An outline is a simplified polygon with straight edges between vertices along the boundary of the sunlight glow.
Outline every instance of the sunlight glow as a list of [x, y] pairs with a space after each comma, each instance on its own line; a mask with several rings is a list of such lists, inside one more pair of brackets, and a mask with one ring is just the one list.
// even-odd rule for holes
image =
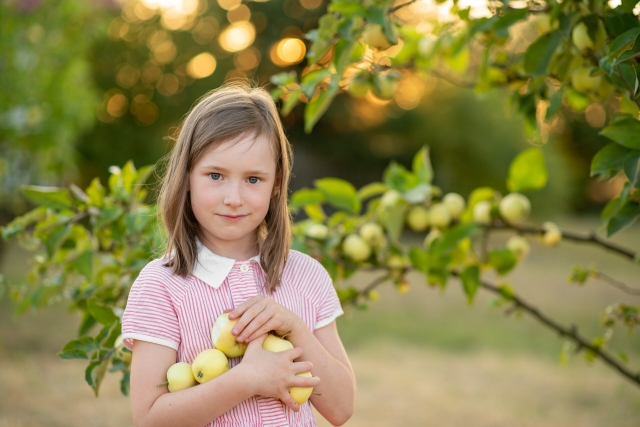
[[204, 52], [192, 58], [189, 62], [187, 66], [187, 71], [190, 76], [197, 79], [207, 77], [212, 74], [215, 70], [217, 65], [215, 57], [211, 54], [207, 52]]
[[219, 39], [220, 46], [227, 51], [232, 52], [236, 52], [245, 49], [253, 43], [255, 38], [255, 28], [251, 22], [245, 21], [240, 21], [231, 24], [220, 34]]

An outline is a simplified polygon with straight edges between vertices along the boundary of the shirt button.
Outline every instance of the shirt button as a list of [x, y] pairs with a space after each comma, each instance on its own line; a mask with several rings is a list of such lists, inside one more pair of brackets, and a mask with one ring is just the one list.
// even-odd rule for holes
[[247, 264], [243, 264], [240, 266], [240, 270], [243, 272], [247, 272], [249, 270], [249, 266]]

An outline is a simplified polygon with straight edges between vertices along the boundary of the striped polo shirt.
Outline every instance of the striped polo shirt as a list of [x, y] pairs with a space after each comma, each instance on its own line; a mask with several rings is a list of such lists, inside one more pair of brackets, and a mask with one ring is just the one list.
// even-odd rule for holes
[[[270, 297], [299, 316], [312, 332], [331, 323], [343, 313], [338, 297], [328, 273], [318, 261], [303, 253], [291, 249], [280, 284], [273, 294], [268, 295], [265, 286], [266, 276], [259, 263], [259, 257], [241, 261], [220, 257], [198, 242], [198, 260], [191, 274], [185, 278], [173, 274], [171, 268], [164, 266], [165, 259], [155, 259], [145, 266], [132, 286], [122, 320], [122, 334], [125, 346], [131, 349], [135, 339], [167, 346], [177, 351], [177, 362], [191, 363], [200, 352], [213, 347], [210, 330], [216, 318], [226, 310], [235, 308], [256, 294]], [[304, 427], [316, 426], [309, 401], [302, 405], [300, 411], [296, 413], [284, 405], [279, 399], [255, 396], [240, 403], [207, 425], [225, 427], [281, 426]], [[228, 358], [232, 368], [242, 361], [242, 357]]]

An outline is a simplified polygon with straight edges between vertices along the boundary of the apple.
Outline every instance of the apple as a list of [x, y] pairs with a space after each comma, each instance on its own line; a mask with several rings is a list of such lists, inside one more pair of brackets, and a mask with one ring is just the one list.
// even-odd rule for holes
[[121, 335], [116, 338], [114, 345], [115, 352], [114, 350], [114, 356], [119, 359], [123, 361], [126, 365], [130, 365], [132, 358], [132, 353], [129, 349], [124, 346], [122, 337]]
[[372, 24], [370, 23], [365, 26], [363, 33], [363, 38], [365, 43], [371, 47], [382, 50], [388, 49], [392, 45], [387, 38], [384, 33], [382, 26], [378, 24]]
[[343, 251], [345, 255], [354, 261], [359, 262], [367, 260], [371, 254], [371, 248], [362, 237], [358, 234], [349, 234], [344, 240], [342, 246]]
[[306, 236], [318, 240], [324, 240], [328, 237], [329, 231], [328, 227], [323, 224], [312, 224], [306, 231]]
[[352, 96], [360, 98], [365, 96], [368, 92], [370, 88], [370, 83], [371, 75], [368, 70], [364, 70], [359, 72], [351, 78], [348, 89], [348, 93]]
[[550, 15], [546, 13], [536, 14], [533, 19], [535, 28], [541, 36], [542, 35], [551, 32]]
[[424, 247], [429, 248], [434, 240], [442, 238], [443, 235], [440, 230], [439, 230], [435, 228], [429, 232], [425, 238], [423, 243]]
[[430, 222], [433, 227], [442, 228], [446, 228], [451, 222], [451, 215], [449, 211], [443, 204], [439, 203], [435, 203], [430, 207], [429, 212], [429, 218]]
[[410, 285], [406, 278], [403, 277], [401, 278], [395, 282], [395, 286], [397, 290], [400, 294], [406, 294], [410, 289]]
[[614, 92], [615, 88], [603, 75], [600, 84], [595, 91], [595, 95], [598, 100], [603, 100], [609, 97]]
[[361, 227], [359, 231], [360, 236], [364, 239], [366, 243], [372, 247], [377, 248], [383, 247], [386, 242], [386, 239], [383, 228], [379, 224], [372, 222], [368, 222]]
[[490, 225], [492, 222], [492, 216], [491, 209], [492, 211], [492, 206], [491, 202], [485, 200], [481, 201], [474, 205], [473, 212], [473, 221], [478, 224], [485, 225]]
[[584, 93], [592, 93], [598, 91], [598, 90], [602, 84], [603, 79], [602, 75], [596, 75], [592, 76], [590, 75], [593, 68], [583, 66], [579, 67], [572, 71], [570, 79], [571, 79], [571, 85], [578, 91]]
[[223, 352], [217, 349], [206, 349], [198, 354], [191, 365], [193, 375], [198, 383], [204, 383], [226, 372], [230, 369], [229, 363], [227, 358]]
[[174, 392], [188, 388], [189, 388], [198, 384], [193, 374], [191, 364], [184, 362], [178, 362], [169, 367], [167, 371], [167, 381], [159, 384], [156, 386], [168, 385], [169, 392]]
[[410, 266], [410, 262], [405, 256], [397, 254], [392, 254], [387, 257], [386, 264], [389, 268], [396, 269], [402, 269], [406, 268]]
[[589, 37], [588, 32], [588, 28], [584, 22], [580, 22], [573, 28], [572, 33], [572, 38], [573, 42], [578, 49], [583, 53], [594, 50], [594, 44], [593, 40]]
[[414, 231], [423, 231], [427, 229], [429, 225], [429, 210], [428, 210], [422, 206], [415, 206], [408, 212], [406, 220], [409, 227]]
[[530, 202], [527, 197], [519, 193], [510, 193], [501, 200], [499, 204], [499, 211], [502, 218], [509, 223], [515, 223], [524, 220], [529, 216], [531, 209]]
[[464, 210], [466, 205], [465, 200], [462, 196], [456, 193], [447, 193], [442, 199], [441, 203], [446, 207], [450, 214], [452, 219], [458, 219]]
[[380, 203], [383, 208], [387, 208], [394, 207], [402, 201], [402, 197], [398, 191], [394, 190], [388, 190], [381, 196]]
[[372, 93], [377, 97], [381, 99], [386, 100], [391, 99], [394, 95], [396, 91], [397, 87], [397, 79], [391, 75], [385, 74], [375, 74], [373, 79], [373, 83], [371, 87]]
[[550, 222], [546, 222], [542, 225], [544, 232], [541, 238], [542, 242], [545, 246], [549, 247], [553, 247], [559, 244], [562, 239], [562, 232], [555, 223]]
[[[263, 342], [263, 349], [276, 353], [289, 350], [294, 348], [290, 342], [284, 338], [269, 334]], [[312, 387], [291, 387], [289, 392], [297, 403], [300, 405], [307, 401], [312, 393], [313, 389]], [[312, 377], [311, 372], [306, 372], [295, 374], [298, 376]]]
[[217, 318], [212, 327], [211, 332], [211, 338], [214, 347], [222, 352], [226, 357], [238, 357], [244, 354], [248, 344], [246, 343], [240, 343], [236, 340], [236, 336], [231, 332], [238, 320], [229, 320], [229, 313], [223, 313]]
[[436, 40], [431, 36], [426, 35], [421, 37], [418, 43], [418, 51], [420, 55], [426, 58], [430, 57], [435, 51], [436, 44]]
[[525, 237], [518, 235], [514, 235], [509, 238], [506, 243], [506, 247], [514, 253], [518, 259], [522, 259], [528, 255], [530, 250], [530, 246], [528, 241]]

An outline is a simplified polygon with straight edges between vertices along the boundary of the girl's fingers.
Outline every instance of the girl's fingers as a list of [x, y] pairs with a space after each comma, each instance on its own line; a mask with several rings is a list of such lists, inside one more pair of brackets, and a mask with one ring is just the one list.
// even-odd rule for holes
[[[266, 334], [276, 329], [279, 323], [275, 317], [271, 317], [271, 318], [255, 331], [247, 338], [244, 339], [244, 341], [248, 342], [252, 340], [261, 335]], [[244, 337], [244, 332], [243, 335]]]
[[242, 316], [247, 309], [252, 306], [262, 298], [262, 296], [258, 295], [251, 298], [240, 305], [234, 309], [229, 313], [229, 318], [230, 320], [234, 320], [241, 316]]
[[[296, 347], [290, 350], [287, 350], [281, 353], [282, 354], [287, 356], [288, 360], [294, 361], [292, 360], [294, 360], [302, 355], [302, 349], [298, 347]], [[298, 371], [295, 371], [295, 373], [301, 372], [305, 372], [302, 370]], [[312, 363], [310, 362], [299, 362], [302, 363]]]
[[235, 326], [233, 328], [232, 333], [237, 336], [241, 335], [247, 325], [251, 323], [253, 319], [261, 313], [266, 307], [266, 305], [261, 303], [256, 303], [249, 307], [239, 319]]
[[240, 342], [245, 341], [249, 341], [256, 336], [259, 335], [265, 334], [272, 329], [266, 329], [265, 326], [272, 318], [273, 314], [270, 310], [265, 309], [257, 314], [244, 328], [238, 336], [237, 334], [237, 341]]
[[320, 378], [318, 377], [312, 377], [296, 376], [294, 380], [293, 379], [291, 387], [315, 387], [319, 385], [320, 383]]
[[294, 374], [295, 374], [306, 372], [310, 372], [313, 368], [313, 364], [309, 361], [304, 361], [300, 362], [294, 362], [292, 367]]

